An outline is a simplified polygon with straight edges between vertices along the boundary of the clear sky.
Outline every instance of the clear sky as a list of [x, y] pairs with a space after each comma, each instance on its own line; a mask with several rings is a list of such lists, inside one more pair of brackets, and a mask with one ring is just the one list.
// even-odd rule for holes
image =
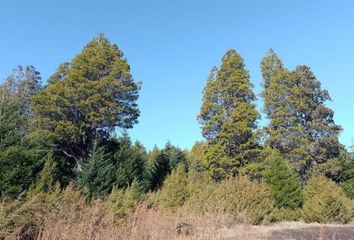
[[[131, 0], [122, 1], [114, 0], [0, 0], [0, 81], [4, 79], [17, 64], [33, 64], [42, 74], [45, 81], [62, 62], [71, 60], [95, 34], [102, 32], [124, 52], [131, 66], [134, 79], [143, 82], [139, 103], [141, 113], [140, 122], [130, 133], [133, 139], [138, 139], [148, 148], [164, 145], [167, 140], [183, 148], [190, 148], [196, 140], [202, 139], [196, 118], [201, 103], [202, 93], [208, 74], [213, 65], [220, 65], [220, 59], [227, 49], [234, 48], [243, 56], [257, 95], [261, 90], [260, 62], [269, 47], [274, 49], [289, 69], [294, 69], [296, 65], [307, 64], [312, 68], [324, 88], [328, 89], [333, 101], [327, 104], [335, 111], [335, 121], [345, 129], [340, 138], [342, 143], [347, 146], [351, 145], [354, 134], [354, 1], [346, 0], [250, 0], [246, 1], [236, 0], [180, 0], [176, 1], [158, 0], [143, 1]], [[258, 108], [262, 109], [262, 101], [258, 100]]]

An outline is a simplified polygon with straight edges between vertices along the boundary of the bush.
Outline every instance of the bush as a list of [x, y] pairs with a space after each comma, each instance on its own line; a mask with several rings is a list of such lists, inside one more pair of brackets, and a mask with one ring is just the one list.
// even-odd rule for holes
[[165, 207], [172, 209], [175, 209], [183, 205], [186, 200], [188, 199], [189, 195], [187, 187], [188, 181], [187, 176], [184, 165], [180, 164], [166, 179], [160, 193], [160, 198], [161, 204]]
[[212, 197], [217, 185], [209, 176], [205, 175], [202, 175], [198, 177], [189, 177], [189, 181], [187, 187], [188, 192], [189, 194], [189, 198], [186, 202], [185, 204], [189, 211], [200, 212], [207, 212], [211, 211], [215, 208], [211, 200], [210, 202], [211, 197]]
[[214, 192], [205, 205], [214, 207], [214, 211], [233, 214], [237, 220], [254, 224], [261, 224], [259, 223], [270, 221], [270, 215], [275, 208], [271, 192], [268, 186], [264, 183], [251, 181], [243, 176], [238, 178], [233, 178], [225, 180], [218, 184]]
[[60, 218], [64, 219], [74, 215], [80, 215], [81, 210], [85, 205], [85, 199], [80, 192], [76, 191], [72, 185], [70, 185], [62, 192], [58, 185], [53, 192], [45, 193], [41, 192], [29, 198], [23, 198], [6, 204], [6, 208], [0, 212], [0, 238], [13, 239], [17, 239], [17, 234], [27, 234], [27, 229], [31, 231], [31, 234], [38, 233], [44, 220], [49, 214], [58, 215], [60, 212]]
[[347, 198], [342, 188], [341, 188], [334, 182], [327, 178], [323, 176], [315, 176], [310, 178], [306, 185], [304, 189], [304, 202], [302, 214], [303, 218], [306, 222], [333, 223], [347, 223], [351, 219], [353, 212], [353, 201]]
[[301, 219], [302, 213], [301, 208], [294, 209], [286, 208], [279, 208], [275, 209], [271, 216], [272, 221], [274, 222], [287, 221], [297, 221]]
[[144, 197], [144, 193], [143, 188], [137, 181], [133, 181], [132, 185], [125, 189], [118, 189], [114, 188], [108, 198], [108, 204], [113, 210], [115, 217], [119, 219], [119, 218], [123, 218], [130, 214]]

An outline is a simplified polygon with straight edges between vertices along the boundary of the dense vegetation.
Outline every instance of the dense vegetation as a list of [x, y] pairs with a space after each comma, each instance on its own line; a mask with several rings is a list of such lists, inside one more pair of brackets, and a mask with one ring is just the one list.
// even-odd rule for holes
[[[286, 69], [277, 55], [271, 49], [262, 61], [264, 113], [270, 123], [261, 129], [257, 124], [261, 115], [257, 110], [249, 74], [241, 56], [234, 50], [228, 50], [222, 59], [220, 67], [213, 67], [204, 89], [201, 110], [197, 118], [201, 125], [205, 141], [195, 143], [191, 150], [182, 150], [168, 142], [164, 148], [147, 151], [140, 142], [132, 142], [126, 131], [138, 123], [139, 111], [137, 101], [141, 84], [133, 80], [128, 62], [116, 45], [109, 42], [101, 33], [89, 42], [73, 60], [62, 64], [43, 86], [39, 72], [33, 66], [19, 67], [0, 85], [0, 194], [2, 201], [0, 212], [0, 236], [12, 239], [19, 235], [38, 236], [45, 222], [69, 218], [70, 205], [77, 210], [86, 209], [96, 204], [103, 213], [111, 212], [117, 225], [122, 223], [141, 202], [147, 208], [156, 208], [173, 212], [181, 208], [198, 213], [226, 213], [232, 215], [234, 220], [256, 224], [267, 222], [287, 220], [300, 220], [325, 223], [329, 222], [348, 223], [354, 218], [354, 158], [337, 139], [341, 129], [333, 120], [334, 112], [324, 104], [331, 98], [308, 66], [299, 66], [292, 70]], [[54, 214], [54, 218], [48, 218], [48, 213]]]

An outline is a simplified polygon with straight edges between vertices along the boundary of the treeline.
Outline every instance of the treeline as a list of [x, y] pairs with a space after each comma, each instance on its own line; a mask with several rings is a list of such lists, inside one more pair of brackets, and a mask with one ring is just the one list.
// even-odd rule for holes
[[[148, 153], [140, 142], [132, 143], [125, 131], [138, 122], [139, 110], [136, 102], [141, 84], [133, 81], [128, 63], [116, 45], [112, 44], [102, 35], [98, 35], [69, 63], [63, 63], [48, 80], [46, 85], [42, 85], [40, 74], [33, 66], [17, 67], [0, 87], [0, 169], [0, 195], [14, 198], [28, 190], [33, 191], [47, 190], [58, 182], [63, 188], [73, 180], [92, 197], [99, 196], [110, 193], [113, 187], [124, 188], [132, 184], [134, 180], [143, 185], [145, 191], [154, 190], [161, 186], [164, 178], [180, 162], [185, 162], [185, 152], [167, 142], [165, 149], [154, 149]], [[124, 133], [118, 137], [115, 131], [120, 128]]]
[[[220, 67], [213, 67], [203, 92], [203, 101], [198, 117], [205, 141], [196, 143], [191, 150], [182, 150], [168, 143], [164, 148], [147, 151], [140, 142], [132, 143], [126, 131], [138, 123], [139, 111], [137, 101], [141, 84], [133, 80], [127, 60], [117, 46], [109, 42], [104, 35], [99, 34], [89, 42], [75, 58], [60, 65], [55, 73], [42, 85], [40, 74], [33, 66], [17, 67], [0, 87], [0, 194], [3, 199], [21, 199], [25, 201], [44, 192], [50, 193], [68, 186], [82, 192], [90, 202], [97, 198], [107, 199], [116, 196], [115, 202], [122, 207], [125, 194], [135, 192], [140, 202], [147, 195], [151, 206], [161, 205], [171, 209], [187, 204], [202, 208], [203, 202], [214, 201], [210, 206], [217, 206], [217, 199], [224, 199], [225, 211], [239, 212], [249, 208], [251, 212], [257, 210], [257, 194], [262, 194], [271, 208], [293, 211], [291, 216], [312, 216], [303, 218], [312, 221], [349, 221], [353, 213], [354, 184], [354, 160], [338, 139], [341, 129], [333, 120], [333, 111], [324, 104], [331, 98], [308, 66], [299, 66], [292, 70], [286, 69], [277, 55], [271, 49], [261, 62], [263, 85], [264, 112], [270, 123], [261, 129], [256, 122], [261, 118], [255, 104], [256, 96], [242, 57], [234, 50], [228, 50], [222, 59]], [[254, 223], [260, 223], [270, 212], [254, 216]], [[320, 219], [313, 216], [320, 215], [327, 210], [328, 219]], [[252, 196], [248, 196], [242, 190], [249, 191]], [[239, 194], [246, 198], [240, 199]]]

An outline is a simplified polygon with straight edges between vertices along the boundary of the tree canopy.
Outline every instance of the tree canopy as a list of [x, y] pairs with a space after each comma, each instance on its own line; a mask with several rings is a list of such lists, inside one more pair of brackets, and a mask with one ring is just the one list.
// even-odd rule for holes
[[92, 146], [92, 140], [101, 137], [107, 137], [117, 128], [132, 128], [137, 122], [139, 111], [136, 101], [138, 97], [138, 92], [140, 88], [140, 84], [133, 81], [127, 60], [123, 58], [123, 54], [115, 44], [111, 44], [103, 34], [99, 34], [91, 40], [77, 56], [69, 63], [64, 63], [50, 79], [50, 85], [34, 96], [32, 106], [36, 117], [34, 123], [36, 130], [32, 135], [51, 143], [66, 156], [69, 165], [73, 168], [82, 164]]

